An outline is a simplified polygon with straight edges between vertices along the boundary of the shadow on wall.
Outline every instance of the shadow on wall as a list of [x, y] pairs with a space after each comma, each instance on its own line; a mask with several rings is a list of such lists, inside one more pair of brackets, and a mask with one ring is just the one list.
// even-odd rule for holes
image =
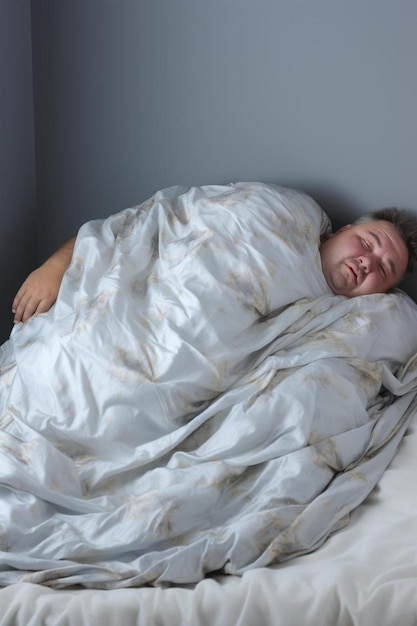
[[349, 194], [343, 193], [338, 189], [322, 184], [312, 183], [314, 184], [303, 184], [299, 181], [294, 180], [281, 183], [285, 186], [303, 191], [312, 197], [328, 215], [334, 231], [348, 223], [352, 222], [360, 216], [363, 212], [361, 209]]
[[406, 277], [401, 283], [399, 287], [412, 297], [415, 302], [417, 302], [417, 275], [416, 277], [417, 269], [413, 274]]
[[3, 244], [0, 249], [0, 266], [3, 270], [0, 282], [2, 295], [2, 305], [0, 311], [0, 344], [7, 340], [13, 327], [12, 304], [15, 295], [21, 284], [26, 277], [35, 267], [36, 249], [36, 242], [33, 234], [35, 231], [35, 220], [33, 216], [27, 221], [20, 217], [14, 223], [10, 223], [3, 226], [2, 240]]

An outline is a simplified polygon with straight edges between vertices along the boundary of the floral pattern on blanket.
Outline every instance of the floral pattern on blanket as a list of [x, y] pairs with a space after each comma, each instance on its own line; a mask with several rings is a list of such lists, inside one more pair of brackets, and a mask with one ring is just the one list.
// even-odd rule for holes
[[410, 420], [416, 392], [417, 306], [401, 292], [350, 299], [331, 295], [322, 274], [318, 247], [321, 235], [330, 227], [327, 217], [312, 199], [300, 192], [255, 182], [235, 185], [163, 189], [144, 204], [82, 227], [55, 306], [47, 313], [18, 326], [1, 349], [0, 372], [1, 421], [0, 440], [1, 499], [0, 516], [0, 583], [4, 585], [24, 580], [57, 587], [75, 585], [106, 588], [150, 584], [193, 583], [213, 571], [235, 573], [285, 560], [318, 547], [329, 534], [347, 522], [350, 511], [363, 501], [388, 465]]

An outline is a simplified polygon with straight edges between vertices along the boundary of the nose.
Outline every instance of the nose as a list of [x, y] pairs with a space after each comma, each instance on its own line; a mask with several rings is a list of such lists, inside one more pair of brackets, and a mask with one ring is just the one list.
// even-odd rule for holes
[[365, 255], [361, 256], [358, 260], [362, 270], [367, 274], [373, 271], [375, 264], [375, 260], [373, 256], [374, 255], [368, 254], [370, 255]]

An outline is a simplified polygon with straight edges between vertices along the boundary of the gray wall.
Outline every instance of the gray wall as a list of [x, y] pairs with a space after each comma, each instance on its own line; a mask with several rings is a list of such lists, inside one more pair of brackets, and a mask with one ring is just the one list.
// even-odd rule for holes
[[0, 106], [0, 222], [1, 243], [0, 248], [0, 282], [1, 296], [0, 319], [0, 342], [6, 339], [12, 326], [11, 302], [22, 280], [35, 263], [36, 257], [36, 200], [32, 68], [30, 0], [0, 0], [0, 85], [1, 89]]
[[338, 225], [368, 209], [394, 204], [417, 209], [416, 163], [417, 129], [416, 39], [417, 2], [408, 0], [32, 0], [32, 27], [34, 63], [40, 258], [45, 256], [86, 219], [107, 215], [146, 198], [157, 189], [172, 184], [200, 184], [247, 180], [270, 181], [300, 187], [312, 193]]

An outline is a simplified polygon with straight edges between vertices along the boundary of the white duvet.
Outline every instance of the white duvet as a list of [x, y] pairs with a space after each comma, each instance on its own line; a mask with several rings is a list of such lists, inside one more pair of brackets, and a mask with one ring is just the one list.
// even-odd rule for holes
[[53, 310], [18, 326], [1, 350], [0, 511], [0, 584], [37, 581], [56, 588], [75, 584], [106, 588], [148, 584], [196, 582], [211, 572], [241, 573], [311, 551], [347, 521], [349, 512], [365, 499], [389, 463], [411, 418], [416, 389], [417, 307], [402, 292], [351, 299], [331, 295], [322, 274], [318, 247], [321, 234], [330, 227], [328, 219], [312, 199], [300, 192], [262, 184], [244, 183], [225, 187], [173, 188], [161, 191], [143, 205], [81, 227], [71, 263]]

